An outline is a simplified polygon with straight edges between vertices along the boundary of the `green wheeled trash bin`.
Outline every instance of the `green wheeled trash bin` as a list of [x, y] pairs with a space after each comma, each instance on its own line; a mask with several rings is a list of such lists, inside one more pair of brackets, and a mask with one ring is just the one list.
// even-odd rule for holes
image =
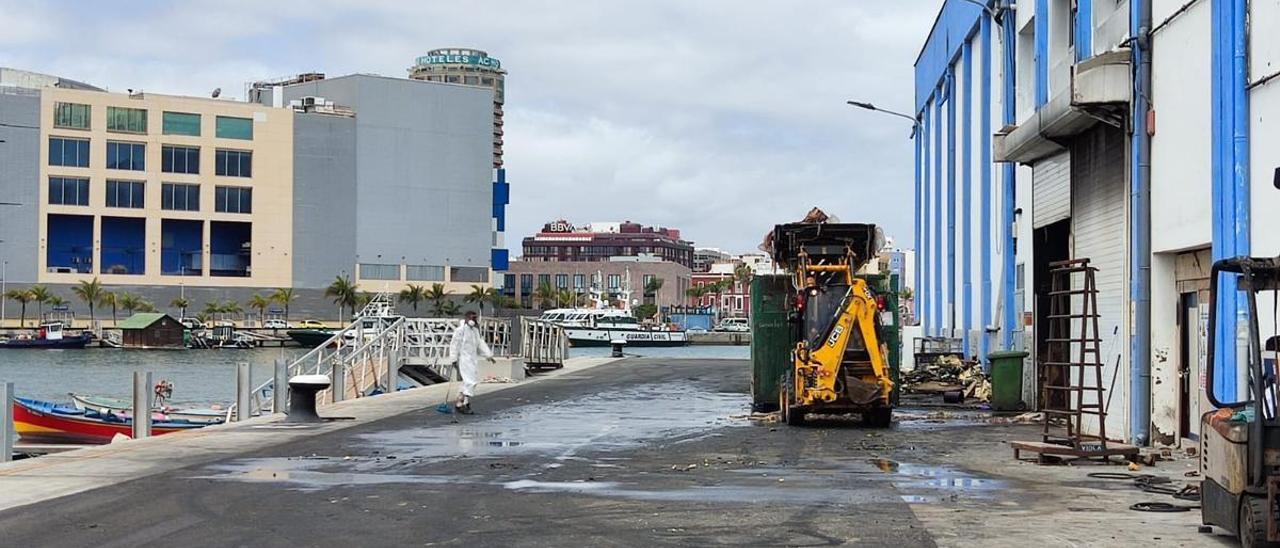
[[751, 282], [751, 344], [753, 411], [770, 412], [778, 410], [780, 381], [792, 368], [792, 327], [788, 319], [788, 291], [790, 287], [790, 277], [781, 275], [756, 275]]
[[1030, 354], [1022, 351], [997, 351], [988, 355], [991, 365], [991, 378], [992, 388], [991, 407], [997, 411], [1016, 411], [1025, 410], [1026, 406], [1022, 396], [1023, 378], [1023, 367], [1024, 359]]

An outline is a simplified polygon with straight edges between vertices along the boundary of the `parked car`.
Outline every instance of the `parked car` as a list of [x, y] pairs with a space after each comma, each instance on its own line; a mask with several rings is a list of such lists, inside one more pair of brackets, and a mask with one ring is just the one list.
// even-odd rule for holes
[[290, 329], [294, 326], [290, 324], [282, 319], [268, 319], [263, 324], [264, 328], [271, 329]]
[[724, 318], [714, 329], [715, 331], [728, 332], [749, 332], [750, 328], [749, 323], [747, 318]]
[[216, 320], [213, 325], [216, 327], [235, 327], [234, 321], [230, 320]]
[[320, 321], [309, 319], [298, 322], [298, 327], [305, 329], [324, 329], [325, 325]]
[[689, 327], [686, 331], [688, 333], [706, 333], [707, 331], [706, 329], [700, 326]]
[[187, 329], [192, 330], [199, 329], [203, 329], [207, 327], [203, 322], [196, 318], [185, 317], [180, 319], [180, 323]]

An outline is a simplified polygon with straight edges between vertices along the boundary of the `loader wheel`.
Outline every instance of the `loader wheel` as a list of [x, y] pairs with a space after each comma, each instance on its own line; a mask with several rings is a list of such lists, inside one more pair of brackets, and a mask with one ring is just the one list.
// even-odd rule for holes
[[1240, 506], [1238, 532], [1242, 548], [1272, 548], [1280, 546], [1280, 543], [1267, 541], [1267, 510], [1268, 500], [1262, 497], [1246, 495]]
[[863, 414], [864, 425], [874, 428], [888, 428], [891, 426], [892, 414], [892, 408], [888, 407], [877, 407]]

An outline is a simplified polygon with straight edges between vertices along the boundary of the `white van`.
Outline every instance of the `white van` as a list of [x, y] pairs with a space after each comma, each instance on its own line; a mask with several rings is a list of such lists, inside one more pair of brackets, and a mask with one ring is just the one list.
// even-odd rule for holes
[[714, 331], [729, 332], [750, 332], [750, 326], [747, 318], [723, 318], [715, 328]]

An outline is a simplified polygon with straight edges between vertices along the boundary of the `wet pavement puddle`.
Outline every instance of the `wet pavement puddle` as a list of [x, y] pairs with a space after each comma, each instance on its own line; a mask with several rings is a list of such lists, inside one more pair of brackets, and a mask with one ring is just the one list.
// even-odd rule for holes
[[[358, 435], [356, 444], [367, 456], [239, 459], [211, 466], [195, 479], [278, 484], [290, 490], [315, 491], [338, 487], [395, 484], [492, 487], [519, 493], [560, 493], [645, 501], [846, 505], [877, 502], [944, 503], [960, 500], [992, 499], [1006, 484], [950, 466], [934, 466], [883, 459], [850, 458], [797, 463], [793, 466], [720, 468], [715, 475], [679, 476], [635, 471], [605, 480], [549, 481], [540, 477], [553, 472], [563, 475], [567, 463], [603, 474], [614, 474], [626, 457], [608, 454], [656, 443], [667, 446], [704, 440], [723, 428], [751, 426], [741, 413], [750, 406], [747, 395], [710, 391], [690, 382], [639, 385], [615, 391], [568, 400], [521, 405], [487, 417], [463, 418], [457, 423], [393, 429]], [[493, 460], [486, 475], [436, 475], [404, 473], [414, 466], [467, 458]], [[535, 456], [532, 463], [513, 463], [496, 460], [511, 456]]]

